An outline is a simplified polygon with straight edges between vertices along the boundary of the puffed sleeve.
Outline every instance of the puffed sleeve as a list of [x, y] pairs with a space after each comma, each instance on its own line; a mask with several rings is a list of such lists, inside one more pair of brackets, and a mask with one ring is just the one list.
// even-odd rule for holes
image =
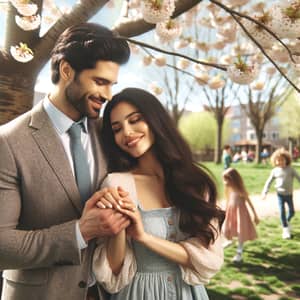
[[[137, 267], [136, 261], [130, 240], [128, 238], [126, 245], [126, 251], [123, 264], [120, 271], [116, 276], [111, 270], [107, 256], [107, 239], [98, 239], [97, 244], [93, 257], [93, 272], [95, 276], [98, 283], [102, 285], [104, 289], [110, 293], [116, 293], [118, 292], [132, 281], [133, 278], [136, 273]], [[126, 173], [113, 173], [108, 175], [102, 185], [102, 187], [114, 187], [121, 186], [124, 190], [128, 191], [134, 202], [136, 203], [136, 196], [134, 190], [133, 182], [131, 177]]]
[[218, 232], [218, 236], [214, 243], [211, 243], [208, 248], [204, 247], [199, 238], [194, 237], [188, 239], [181, 242], [180, 243], [185, 249], [188, 252], [193, 269], [181, 266], [180, 267], [182, 275], [182, 278], [188, 285], [207, 284], [212, 277], [220, 270], [224, 261], [223, 246], [222, 248], [221, 237], [220, 232]]
[[129, 241], [127, 243], [126, 252], [124, 260], [123, 265], [120, 271], [117, 275], [113, 274], [108, 261], [107, 256], [107, 252], [106, 241], [102, 239], [102, 242], [98, 244], [97, 248], [95, 250], [93, 258], [93, 272], [95, 276], [98, 283], [102, 285], [104, 289], [110, 293], [117, 293], [123, 288], [130, 283], [133, 278], [135, 274], [137, 269], [136, 260], [133, 253], [132, 248]]

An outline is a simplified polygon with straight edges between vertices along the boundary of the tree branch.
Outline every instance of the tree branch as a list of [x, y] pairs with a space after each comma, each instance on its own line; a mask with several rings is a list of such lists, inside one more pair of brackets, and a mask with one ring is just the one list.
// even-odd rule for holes
[[[137, 19], [139, 20], [135, 20], [121, 23], [115, 25], [113, 29], [114, 30], [118, 32], [121, 36], [131, 37], [140, 35], [154, 29], [155, 25], [156, 24], [151, 24], [146, 22], [142, 19]], [[176, 6], [174, 14], [173, 13], [172, 18], [175, 18], [194, 7], [196, 5], [203, 1], [201, 0], [188, 0], [182, 1], [178, 0], [177, 2], [176, 0]]]
[[233, 10], [229, 8], [223, 4], [215, 0], [208, 0], [218, 6], [219, 6], [226, 11], [232, 16], [232, 14], [234, 14], [242, 18], [248, 19], [250, 21], [261, 27], [277, 40], [287, 51], [288, 52], [291, 59], [294, 63], [296, 63], [289, 48], [288, 47], [275, 33], [262, 23], [257, 20], [256, 19], [249, 16], [240, 12]]
[[120, 35], [119, 39], [125, 40], [131, 43], [147, 48], [169, 55], [175, 56], [177, 57], [181, 57], [194, 62], [198, 64], [200, 64], [212, 67], [219, 69], [223, 71], [226, 71], [227, 69], [224, 65], [206, 62], [204, 61], [198, 60], [192, 57], [175, 52], [165, 50], [151, 45], [143, 42], [128, 38], [121, 36]]
[[[187, 71], [183, 70], [179, 68], [174, 65], [173, 65], [166, 63], [166, 65], [164, 66], [166, 66], [173, 69], [181, 72], [182, 73], [192, 77], [195, 79], [196, 77], [195, 75]], [[155, 58], [155, 57], [146, 47], [142, 47], [142, 48], [147, 54], [153, 58]], [[202, 80], [198, 79], [196, 80], [199, 80], [205, 84], [207, 83]]]
[[284, 73], [271, 57], [268, 55], [264, 49], [249, 32], [242, 23], [236, 16], [237, 15], [242, 18], [246, 18], [254, 22], [260, 26], [261, 26], [271, 34], [279, 41], [280, 41], [282, 45], [284, 45], [285, 49], [287, 49], [290, 55], [292, 60], [294, 61], [290, 51], [286, 45], [271, 31], [263, 24], [254, 19], [250, 17], [230, 9], [221, 3], [215, 0], [208, 0], [211, 2], [220, 7], [229, 13], [232, 17], [240, 26], [246, 34], [255, 44], [274, 66], [283, 77], [294, 87], [297, 92], [300, 92], [300, 90], [297, 86], [297, 85], [292, 82]]

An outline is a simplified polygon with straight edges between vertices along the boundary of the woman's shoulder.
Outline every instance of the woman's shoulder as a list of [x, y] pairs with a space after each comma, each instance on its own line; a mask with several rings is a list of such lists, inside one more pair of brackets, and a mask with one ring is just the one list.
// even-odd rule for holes
[[116, 172], [112, 173], [108, 173], [104, 181], [103, 182], [102, 187], [111, 187], [115, 188], [120, 187], [124, 190], [129, 193], [133, 200], [136, 201], [136, 191], [135, 182], [133, 176], [130, 172]]
[[132, 174], [128, 172], [111, 172], [113, 173], [108, 173], [104, 180], [105, 185], [108, 186], [118, 186], [125, 181], [125, 182], [129, 181], [132, 177]]
[[108, 173], [106, 177], [108, 178], [121, 177], [125, 177], [132, 176], [130, 172], [111, 172], [113, 173]]

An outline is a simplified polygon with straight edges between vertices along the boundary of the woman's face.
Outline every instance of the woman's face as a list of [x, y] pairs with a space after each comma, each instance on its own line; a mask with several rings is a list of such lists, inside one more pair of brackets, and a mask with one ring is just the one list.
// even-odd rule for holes
[[116, 144], [124, 151], [133, 157], [137, 158], [140, 157], [150, 149], [154, 142], [154, 138], [153, 134], [148, 125], [144, 120], [142, 115], [136, 107], [126, 102], [121, 102], [112, 109], [110, 117], [111, 124]]

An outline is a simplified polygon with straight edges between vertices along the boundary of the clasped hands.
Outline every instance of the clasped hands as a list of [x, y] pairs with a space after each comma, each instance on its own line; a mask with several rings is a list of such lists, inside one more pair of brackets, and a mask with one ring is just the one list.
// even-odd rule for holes
[[113, 208], [118, 211], [122, 211], [122, 209], [126, 209], [134, 212], [136, 210], [136, 206], [133, 202], [128, 196], [128, 193], [125, 191], [120, 187], [116, 188], [118, 189], [109, 188], [105, 188], [101, 191], [104, 192], [104, 193], [101, 198], [96, 204], [99, 208], [104, 209], [109, 208]]
[[82, 235], [87, 243], [90, 239], [115, 235], [121, 231], [126, 229], [128, 235], [137, 240], [141, 239], [145, 233], [144, 230], [140, 214], [132, 200], [128, 196], [128, 192], [124, 191], [121, 187], [116, 188], [104, 188], [94, 193], [90, 199], [86, 203], [81, 217], [79, 221], [79, 227]]

